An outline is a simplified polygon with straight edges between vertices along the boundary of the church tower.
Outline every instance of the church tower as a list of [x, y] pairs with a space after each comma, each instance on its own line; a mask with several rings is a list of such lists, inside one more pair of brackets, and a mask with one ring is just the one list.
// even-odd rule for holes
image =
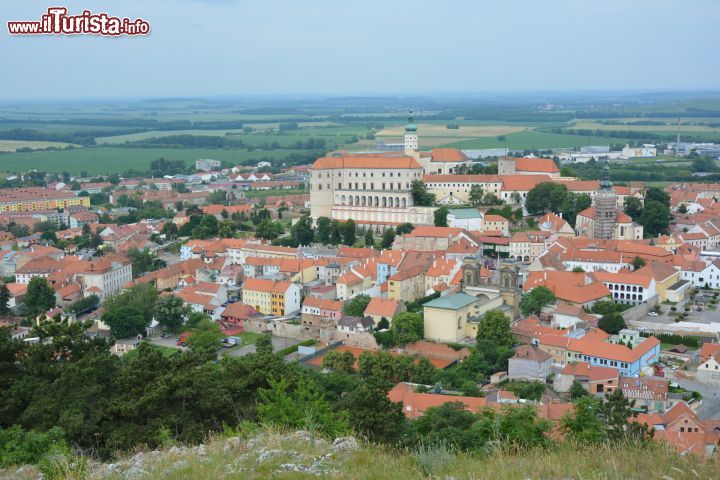
[[500, 296], [505, 304], [512, 307], [513, 320], [520, 316], [520, 308], [521, 288], [519, 274], [519, 265], [514, 261], [504, 260], [499, 269], [499, 290]]
[[414, 118], [412, 110], [410, 110], [408, 119], [408, 123], [405, 127], [404, 142], [404, 150], [406, 155], [412, 155], [416, 153], [418, 149], [418, 139], [417, 126], [414, 121]]
[[593, 239], [612, 239], [614, 235], [617, 217], [617, 199], [612, 187], [612, 183], [610, 179], [609, 165], [609, 161], [606, 160], [603, 170], [603, 174], [600, 183], [600, 188], [598, 194], [595, 199], [595, 216], [593, 224]]

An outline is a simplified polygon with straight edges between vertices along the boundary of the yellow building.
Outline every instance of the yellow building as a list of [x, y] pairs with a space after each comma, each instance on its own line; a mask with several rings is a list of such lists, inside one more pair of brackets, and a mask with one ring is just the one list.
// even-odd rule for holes
[[424, 270], [424, 266], [420, 265], [415, 267], [400, 271], [388, 278], [388, 298], [403, 302], [409, 302], [420, 299], [426, 295]]
[[468, 337], [473, 338], [477, 337], [477, 322], [471, 320], [471, 317], [479, 318], [484, 312], [503, 307], [503, 299], [499, 297], [481, 302], [478, 298], [462, 293], [455, 293], [438, 298], [427, 303], [423, 306], [424, 316], [424, 339], [450, 343], [460, 341]]
[[242, 303], [249, 305], [259, 312], [268, 315], [282, 316], [291, 314], [300, 310], [300, 290], [298, 286], [290, 282], [286, 282], [252, 278], [249, 278], [244, 281], [242, 292]]
[[645, 275], [650, 276], [655, 279], [656, 285], [656, 292], [659, 302], [663, 302], [666, 300], [677, 302], [683, 299], [685, 293], [691, 286], [691, 282], [686, 282], [682, 285], [678, 285], [681, 279], [681, 270], [678, 270], [664, 263], [657, 261], [651, 261], [637, 271], [637, 275]]
[[90, 206], [90, 201], [89, 197], [80, 197], [71, 192], [53, 190], [37, 187], [29, 188], [5, 189], [0, 189], [0, 212], [37, 211], [63, 209], [70, 206]]

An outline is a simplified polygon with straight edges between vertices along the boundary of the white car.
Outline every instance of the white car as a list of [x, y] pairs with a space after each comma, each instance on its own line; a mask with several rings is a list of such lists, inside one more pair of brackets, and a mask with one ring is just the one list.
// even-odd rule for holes
[[656, 312], [649, 312], [648, 315], [651, 316], [656, 316], [654, 317], [658, 316], [658, 313]]

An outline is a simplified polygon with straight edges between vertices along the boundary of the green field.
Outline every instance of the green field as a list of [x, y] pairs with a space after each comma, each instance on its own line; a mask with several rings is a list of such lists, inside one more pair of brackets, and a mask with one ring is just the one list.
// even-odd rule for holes
[[[491, 148], [530, 149], [569, 148], [574, 147], [594, 145], [625, 144], [629, 140], [622, 138], [609, 138], [601, 137], [547, 133], [529, 130], [506, 135], [504, 140], [500, 140], [496, 137], [477, 138], [457, 141], [445, 144], [441, 146], [463, 149], [487, 149]], [[422, 136], [420, 134], [420, 146], [424, 148]]]
[[66, 171], [75, 174], [85, 171], [92, 175], [121, 173], [131, 169], [144, 171], [149, 170], [150, 161], [163, 157], [169, 160], [183, 160], [187, 162], [193, 162], [198, 159], [207, 158], [236, 162], [266, 158], [281, 158], [291, 153], [302, 152], [298, 150], [283, 149], [271, 151], [257, 150], [251, 152], [244, 150], [188, 148], [184, 149], [166, 148], [89, 147], [81, 149], [57, 151], [44, 151], [2, 154], [0, 158], [0, 171], [13, 172], [27, 171], [31, 169], [54, 173]]

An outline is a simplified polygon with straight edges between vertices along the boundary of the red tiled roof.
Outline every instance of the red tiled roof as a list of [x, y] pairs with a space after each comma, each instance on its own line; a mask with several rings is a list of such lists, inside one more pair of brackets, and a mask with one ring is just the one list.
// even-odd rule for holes
[[422, 168], [414, 158], [409, 156], [375, 155], [344, 155], [336, 157], [321, 157], [314, 162], [311, 168], [312, 170], [335, 169], [419, 169]]

